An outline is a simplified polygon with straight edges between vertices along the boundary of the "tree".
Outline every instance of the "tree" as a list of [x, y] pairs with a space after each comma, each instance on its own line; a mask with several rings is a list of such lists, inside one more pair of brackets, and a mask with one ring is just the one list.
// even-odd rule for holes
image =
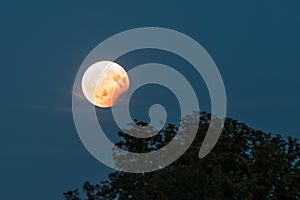
[[[211, 199], [300, 199], [300, 146], [296, 139], [289, 137], [285, 140], [279, 135], [274, 135], [253, 129], [233, 119], [227, 118], [224, 127], [222, 134], [217, 144], [212, 151], [203, 159], [198, 159], [198, 152], [204, 137], [210, 121], [210, 114], [205, 113], [201, 113], [197, 136], [188, 150], [176, 161], [164, 169], [149, 173], [133, 174], [116, 171], [109, 174], [107, 180], [103, 181], [99, 184], [91, 184], [87, 181], [82, 188], [82, 192], [85, 197], [81, 198], [78, 190], [69, 191], [64, 194], [66, 200], [80, 200], [86, 199], [91, 200], [114, 199], [127, 200], [125, 199], [161, 200], [172, 199], [176, 200]], [[151, 151], [161, 147], [166, 144], [175, 137], [177, 129], [175, 126], [170, 124], [167, 128], [161, 131], [155, 136], [149, 139], [137, 139], [130, 136], [123, 132], [118, 133], [124, 139], [116, 145], [130, 151], [140, 152]], [[198, 119], [191, 117], [190, 123], [198, 123]], [[147, 123], [140, 122], [136, 122], [137, 125], [143, 126]]]

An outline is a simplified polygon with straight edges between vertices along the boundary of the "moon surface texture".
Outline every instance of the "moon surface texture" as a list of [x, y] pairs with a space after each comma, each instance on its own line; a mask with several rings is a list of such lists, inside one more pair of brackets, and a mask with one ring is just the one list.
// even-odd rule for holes
[[88, 68], [85, 72], [82, 79], [82, 90], [84, 95], [90, 103], [96, 106], [106, 108], [110, 107], [116, 104], [119, 98], [128, 90], [129, 86], [129, 79], [127, 74], [125, 70], [118, 64], [114, 62], [110, 61], [101, 61], [96, 63], [95, 63]]

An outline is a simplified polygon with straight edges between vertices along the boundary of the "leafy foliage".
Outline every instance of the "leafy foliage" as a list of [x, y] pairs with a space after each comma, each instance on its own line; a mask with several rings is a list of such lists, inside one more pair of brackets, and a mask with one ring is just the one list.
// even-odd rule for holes
[[[212, 151], [203, 159], [198, 159], [198, 153], [210, 121], [210, 115], [205, 113], [201, 113], [200, 118], [200, 122], [197, 135], [191, 147], [176, 161], [164, 169], [149, 173], [134, 174], [115, 171], [110, 173], [107, 180], [95, 185], [86, 182], [82, 187], [82, 191], [85, 197], [81, 198], [78, 190], [69, 191], [64, 194], [66, 200], [103, 200], [117, 199], [124, 200], [130, 199], [157, 200], [162, 200], [171, 199], [175, 200], [212, 199], [300, 199], [300, 146], [296, 139], [289, 137], [285, 140], [279, 135], [274, 135], [253, 129], [233, 119], [227, 118], [224, 127], [222, 134], [217, 144]], [[152, 151], [163, 146], [175, 137], [177, 129], [175, 126], [170, 124], [167, 128], [152, 138], [136, 140], [123, 132], [118, 133], [124, 140], [118, 143], [119, 146], [127, 150], [139, 152]], [[191, 116], [189, 123], [198, 123], [198, 120]], [[147, 124], [137, 121], [137, 125], [142, 126]], [[115, 161], [118, 162], [117, 156]]]

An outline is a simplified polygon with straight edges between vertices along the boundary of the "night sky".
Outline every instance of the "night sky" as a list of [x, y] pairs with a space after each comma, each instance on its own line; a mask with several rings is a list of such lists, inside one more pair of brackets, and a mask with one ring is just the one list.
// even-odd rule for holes
[[[63, 199], [62, 193], [70, 189], [78, 188], [87, 180], [94, 182], [104, 180], [111, 170], [100, 163], [89, 154], [81, 142], [76, 132], [72, 116], [71, 105], [72, 88], [76, 73], [82, 62], [89, 52], [102, 41], [115, 34], [133, 28], [149, 26], [165, 27], [179, 31], [198, 41], [209, 53], [217, 65], [223, 78], [228, 98], [228, 116], [246, 123], [250, 126], [267, 132], [278, 133], [300, 138], [300, 106], [299, 80], [300, 68], [300, 0], [281, 1], [277, 0], [227, 1], [211, 1], [204, 3], [190, 3], [186, 1], [150, 1], [143, 3], [139, 1], [122, 1], [111, 3], [99, 1], [26, 1], [4, 0], [0, 4], [1, 101], [0, 182], [0, 198], [14, 200], [31, 199], [44, 200]], [[155, 60], [165, 63], [170, 59], [158, 55], [163, 52], [152, 51], [139, 53], [118, 59], [126, 70], [131, 66]], [[209, 95], [200, 79], [199, 86], [195, 88], [203, 110], [209, 111]], [[137, 115], [143, 113], [143, 106], [153, 103], [150, 99], [142, 95], [135, 105], [139, 107]], [[153, 87], [146, 93], [151, 96], [162, 89]], [[192, 83], [198, 80], [191, 71], [185, 71], [186, 76], [191, 76]], [[184, 63], [175, 59], [169, 65]]]

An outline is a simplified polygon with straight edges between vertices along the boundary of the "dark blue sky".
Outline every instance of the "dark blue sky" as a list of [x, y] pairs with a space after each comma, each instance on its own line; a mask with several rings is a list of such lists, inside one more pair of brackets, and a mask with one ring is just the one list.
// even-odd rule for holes
[[71, 90], [76, 73], [85, 56], [99, 43], [110, 36], [128, 29], [146, 26], [157, 26], [169, 28], [185, 33], [199, 42], [210, 54], [219, 68], [225, 84], [228, 100], [228, 116], [238, 119], [255, 128], [299, 138], [300, 130], [299, 106], [300, 100], [299, 86], [300, 62], [300, 0], [283, 1], [275, 0], [232, 1], [211, 1], [204, 3], [196, 3], [169, 1], [149, 1], [145, 3], [134, 1], [107, 3], [100, 1], [48, 1], [50, 2], [5, 0], [0, 3], [1, 79], [1, 97], [0, 188], [1, 199], [41, 199], [45, 200], [62, 199], [62, 193], [69, 189], [80, 187], [84, 181], [89, 180], [93, 182], [103, 180], [110, 170], [94, 159], [86, 150], [80, 141], [74, 126], [71, 110]]

